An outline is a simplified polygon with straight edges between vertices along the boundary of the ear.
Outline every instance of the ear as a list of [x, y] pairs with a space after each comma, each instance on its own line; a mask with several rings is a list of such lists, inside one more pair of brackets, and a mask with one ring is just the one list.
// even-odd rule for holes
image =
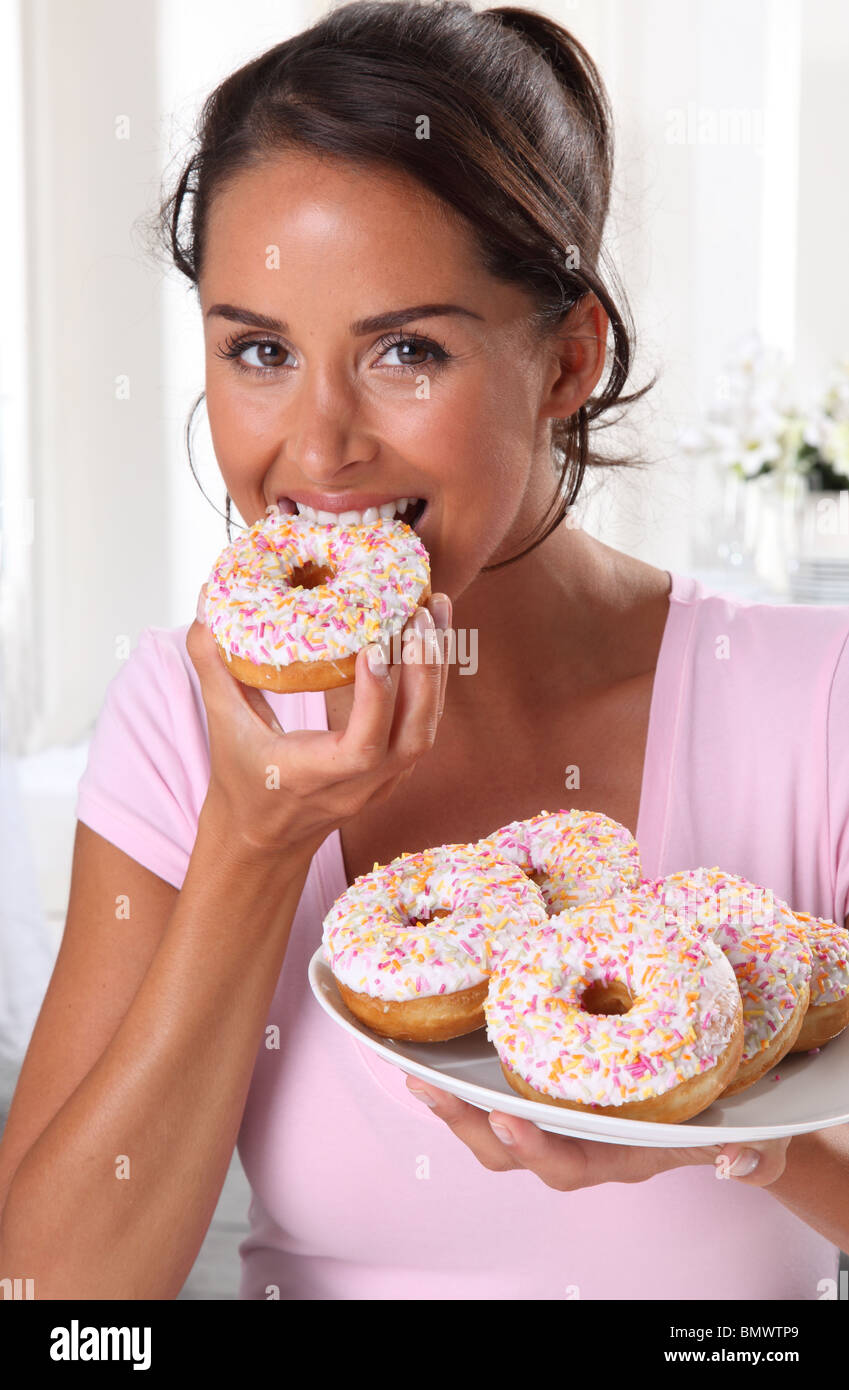
[[541, 408], [542, 417], [565, 418], [573, 415], [592, 393], [604, 370], [606, 344], [609, 321], [608, 315], [594, 294], [587, 292], [573, 307], [551, 337], [550, 391]]

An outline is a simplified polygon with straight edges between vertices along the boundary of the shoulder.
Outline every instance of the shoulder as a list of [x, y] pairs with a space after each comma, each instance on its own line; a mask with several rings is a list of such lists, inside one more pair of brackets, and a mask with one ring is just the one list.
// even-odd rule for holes
[[208, 741], [198, 680], [184, 644], [188, 625], [176, 629], [144, 628], [136, 644], [108, 684], [89, 744], [87, 764], [77, 787], [76, 818], [175, 887], [181, 887], [209, 777]]
[[671, 822], [687, 861], [709, 853], [712, 861], [737, 865], [736, 871], [758, 883], [769, 883], [789, 901], [816, 907], [816, 914], [842, 921], [849, 910], [849, 655], [849, 606], [764, 603], [710, 591], [694, 578], [675, 575], [670, 600], [671, 636], [661, 689], [672, 692], [663, 708], [674, 731], [674, 761], [681, 787]]
[[849, 606], [789, 604], [754, 601], [710, 590], [694, 577], [674, 575], [670, 603], [681, 616], [693, 662], [723, 678], [766, 687], [782, 675], [787, 697], [808, 690], [823, 694], [822, 683], [831, 681], [840, 666], [849, 662]]
[[125, 669], [131, 671], [134, 679], [141, 680], [144, 675], [160, 683], [183, 685], [197, 683], [197, 677], [186, 646], [186, 639], [189, 623], [176, 628], [148, 627], [142, 630], [135, 646], [129, 655]]
[[150, 788], [183, 782], [182, 769], [188, 768], [199, 777], [208, 766], [206, 715], [200, 693], [200, 683], [186, 647], [187, 626], [175, 628], [146, 627], [139, 633], [139, 640], [108, 683], [90, 738], [88, 763], [80, 785], [83, 797], [107, 785], [132, 784], [133, 777], [145, 779]]
[[142, 630], [137, 641], [107, 685], [96, 731], [108, 720], [108, 713], [142, 721], [147, 727], [157, 727], [174, 739], [183, 723], [206, 722], [198, 679], [186, 647], [187, 624], [173, 629], [149, 627]]
[[[134, 710], [164, 732], [169, 732], [174, 743], [180, 748], [193, 747], [193, 740], [199, 737], [208, 745], [207, 716], [199, 677], [187, 649], [186, 638], [191, 623], [174, 628], [148, 627], [141, 632], [137, 643], [107, 688], [105, 704]], [[283, 728], [290, 731], [302, 728], [323, 727], [323, 693], [307, 696], [297, 693], [278, 694], [264, 690], [263, 695]]]

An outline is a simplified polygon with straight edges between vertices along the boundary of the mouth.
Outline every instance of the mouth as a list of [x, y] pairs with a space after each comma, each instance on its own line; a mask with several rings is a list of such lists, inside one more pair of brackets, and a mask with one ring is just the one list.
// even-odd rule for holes
[[315, 506], [286, 497], [278, 497], [277, 504], [279, 511], [284, 514], [296, 514], [316, 525], [370, 525], [381, 519], [402, 521], [415, 530], [427, 507], [427, 499], [411, 497], [401, 497], [361, 509], [347, 508], [343, 510], [333, 511]]

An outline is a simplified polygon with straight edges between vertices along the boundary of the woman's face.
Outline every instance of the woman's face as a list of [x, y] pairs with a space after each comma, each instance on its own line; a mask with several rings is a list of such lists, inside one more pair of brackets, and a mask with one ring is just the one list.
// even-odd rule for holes
[[239, 176], [216, 197], [210, 210], [199, 289], [205, 334], [207, 405], [215, 451], [228, 491], [245, 522], [254, 523], [275, 502], [288, 512], [305, 507], [342, 517], [352, 511], [373, 520], [373, 508], [412, 499], [425, 505], [405, 512], [431, 555], [432, 587], [458, 597], [485, 565], [516, 552], [550, 500], [554, 484], [543, 405], [563, 366], [549, 348], [535, 344], [530, 332], [531, 297], [496, 280], [481, 270], [461, 221], [405, 175], [355, 169], [336, 160], [289, 153], [272, 163]]

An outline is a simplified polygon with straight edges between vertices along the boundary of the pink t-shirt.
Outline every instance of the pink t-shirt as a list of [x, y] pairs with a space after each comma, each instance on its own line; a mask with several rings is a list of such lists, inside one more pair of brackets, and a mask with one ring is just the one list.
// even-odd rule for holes
[[[818, 1299], [820, 1280], [837, 1277], [838, 1251], [763, 1190], [716, 1179], [712, 1165], [679, 1168], [639, 1184], [607, 1184], [571, 1193], [551, 1189], [529, 1171], [488, 1172], [439, 1119], [407, 1093], [404, 1076], [334, 1025], [311, 996], [306, 973], [330, 905], [346, 886], [339, 832], [333, 832], [313, 858], [267, 1021], [280, 1027], [280, 1050], [259, 1049], [237, 1143], [252, 1190], [250, 1235], [243, 1241], [240, 1297], [298, 1299]], [[794, 907], [843, 922], [849, 906], [849, 608], [751, 603], [706, 592], [697, 580], [673, 574], [668, 617], [654, 682], [637, 836], [647, 877], [714, 863], [773, 890]], [[78, 818], [173, 886], [182, 886], [210, 776], [205, 708], [182, 628], [146, 628], [129, 660], [109, 684], [78, 793]], [[327, 728], [323, 694], [267, 696], [284, 730]]]

